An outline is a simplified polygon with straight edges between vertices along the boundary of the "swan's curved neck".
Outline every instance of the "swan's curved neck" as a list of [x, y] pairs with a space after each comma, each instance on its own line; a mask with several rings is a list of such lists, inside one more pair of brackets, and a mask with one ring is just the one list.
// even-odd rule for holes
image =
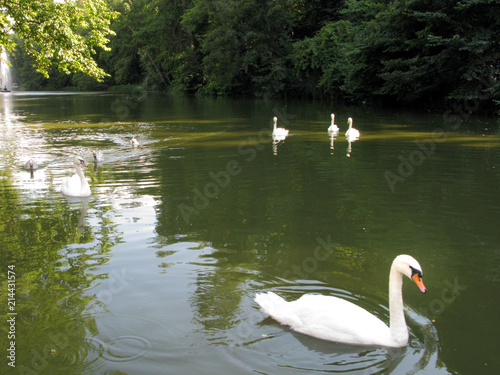
[[273, 130], [276, 130], [277, 126], [277, 121], [274, 121]]
[[75, 165], [75, 167], [76, 171], [80, 178], [81, 184], [84, 185], [85, 183], [85, 179], [84, 174], [82, 170], [80, 165]]
[[391, 268], [389, 280], [389, 298], [390, 320], [390, 331], [392, 338], [398, 342], [407, 343], [409, 337], [404, 314], [402, 293], [403, 275], [393, 263]]

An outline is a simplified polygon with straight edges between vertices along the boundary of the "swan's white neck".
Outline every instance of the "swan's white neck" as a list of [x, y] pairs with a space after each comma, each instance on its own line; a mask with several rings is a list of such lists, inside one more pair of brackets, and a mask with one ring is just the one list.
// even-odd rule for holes
[[274, 130], [275, 131], [277, 127], [277, 121], [274, 121], [273, 131]]
[[403, 275], [397, 268], [394, 262], [390, 270], [389, 285], [389, 298], [390, 320], [390, 330], [391, 338], [396, 342], [404, 345], [407, 344], [409, 336], [404, 314], [402, 293]]
[[75, 167], [76, 171], [80, 178], [81, 184], [82, 186], [85, 185], [86, 180], [85, 179], [84, 174], [82, 170], [80, 165], [79, 164], [75, 164]]

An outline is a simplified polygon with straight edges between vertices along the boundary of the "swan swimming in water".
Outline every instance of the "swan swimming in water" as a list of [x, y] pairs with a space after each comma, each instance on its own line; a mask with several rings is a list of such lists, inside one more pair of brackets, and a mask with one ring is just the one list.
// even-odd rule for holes
[[86, 197], [91, 195], [90, 187], [86, 179], [82, 170], [81, 166], [87, 167], [87, 165], [83, 159], [76, 155], [73, 159], [74, 166], [77, 173], [70, 178], [65, 179], [62, 186], [61, 191], [64, 195], [74, 197]]
[[24, 168], [27, 170], [29, 170], [33, 171], [39, 168], [37, 163], [35, 162], [31, 159], [30, 159], [25, 163]]
[[336, 297], [311, 294], [304, 295], [296, 301], [288, 302], [272, 292], [256, 294], [255, 300], [261, 307], [263, 311], [279, 322], [292, 327], [295, 331], [318, 338], [326, 340], [357, 345], [376, 345], [390, 347], [402, 347], [408, 344], [409, 336], [403, 309], [402, 289], [403, 275], [412, 279], [424, 294], [426, 290], [422, 280], [422, 270], [418, 262], [412, 257], [408, 255], [399, 255], [394, 260], [390, 269], [389, 286], [390, 325], [388, 326], [378, 318], [364, 309], [350, 302]]
[[277, 125], [277, 117], [274, 117], [273, 119], [274, 123], [273, 132], [272, 134], [273, 138], [284, 138], [278, 140], [285, 140], [283, 139], [288, 135], [289, 131], [289, 130], [282, 128], [278, 128]]
[[339, 127], [335, 124], [334, 123], [335, 116], [332, 112], [331, 117], [331, 124], [329, 128], [328, 127], [328, 132], [330, 133], [334, 133], [339, 131]]
[[139, 146], [139, 143], [135, 137], [132, 137], [131, 142], [132, 146], [135, 147]]
[[348, 120], [349, 127], [345, 134], [346, 138], [350, 139], [351, 141], [354, 140], [358, 139], [360, 135], [360, 132], [356, 129], [352, 127], [352, 123], [353, 121], [351, 117]]

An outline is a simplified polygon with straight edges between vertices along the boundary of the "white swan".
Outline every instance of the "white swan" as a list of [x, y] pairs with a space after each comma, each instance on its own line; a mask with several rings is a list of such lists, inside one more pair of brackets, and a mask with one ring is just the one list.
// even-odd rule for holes
[[352, 127], [352, 123], [353, 121], [351, 117], [348, 120], [349, 127], [345, 134], [346, 138], [350, 139], [351, 140], [355, 140], [360, 137], [360, 132], [356, 129]]
[[101, 163], [104, 160], [102, 152], [98, 150], [99, 151], [94, 151], [96, 150], [92, 151], [93, 155], [93, 159], [95, 164]]
[[282, 128], [278, 128], [277, 125], [277, 117], [274, 117], [273, 119], [274, 123], [273, 132], [272, 134], [273, 138], [279, 138], [283, 137], [283, 139], [279, 139], [284, 141], [284, 137], [288, 136], [289, 130]]
[[135, 147], [139, 146], [139, 143], [135, 137], [132, 137], [131, 142], [132, 146]]
[[331, 117], [331, 124], [329, 128], [328, 127], [328, 132], [330, 133], [337, 132], [339, 131], [339, 127], [335, 124], [334, 123], [335, 116], [332, 112]]
[[330, 296], [307, 294], [295, 301], [288, 302], [272, 292], [257, 294], [255, 300], [262, 308], [262, 310], [281, 323], [292, 327], [295, 331], [321, 339], [357, 345], [377, 345], [389, 347], [402, 347], [407, 345], [409, 337], [403, 309], [402, 289], [403, 275], [413, 279], [422, 292], [427, 292], [422, 280], [422, 271], [418, 262], [412, 257], [408, 255], [399, 255], [392, 263], [389, 280], [389, 295], [390, 323], [389, 327], [378, 318], [362, 308], [350, 302], [336, 297]]
[[30, 159], [25, 163], [24, 167], [25, 169], [33, 171], [39, 168], [37, 163], [35, 162], [31, 159]]
[[65, 179], [62, 186], [61, 191], [64, 195], [68, 196], [77, 197], [86, 197], [91, 195], [90, 187], [87, 181], [81, 168], [81, 166], [87, 167], [87, 165], [83, 159], [76, 155], [73, 159], [74, 166], [77, 173], [70, 178]]

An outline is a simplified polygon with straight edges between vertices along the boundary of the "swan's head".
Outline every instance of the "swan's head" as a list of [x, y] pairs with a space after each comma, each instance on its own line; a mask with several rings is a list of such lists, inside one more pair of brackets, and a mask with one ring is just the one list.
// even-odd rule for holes
[[333, 121], [335, 116], [332, 112], [331, 117], [332, 121]]
[[353, 120], [352, 119], [350, 116], [348, 119], [348, 124], [351, 128]]
[[34, 170], [38, 168], [38, 165], [31, 159], [29, 159], [26, 163], [24, 167], [26, 169], [30, 170]]
[[422, 292], [422, 293], [426, 293], [426, 288], [423, 282], [423, 274], [422, 269], [420, 265], [417, 260], [412, 257], [408, 255], [400, 255], [394, 259], [393, 264], [400, 272], [408, 277], [413, 280]]
[[86, 167], [88, 166], [84, 159], [78, 156], [75, 156], [73, 160], [75, 166], [81, 166]]
[[277, 119], [278, 121], [277, 117], [274, 117], [273, 119], [274, 123], [277, 123]]

